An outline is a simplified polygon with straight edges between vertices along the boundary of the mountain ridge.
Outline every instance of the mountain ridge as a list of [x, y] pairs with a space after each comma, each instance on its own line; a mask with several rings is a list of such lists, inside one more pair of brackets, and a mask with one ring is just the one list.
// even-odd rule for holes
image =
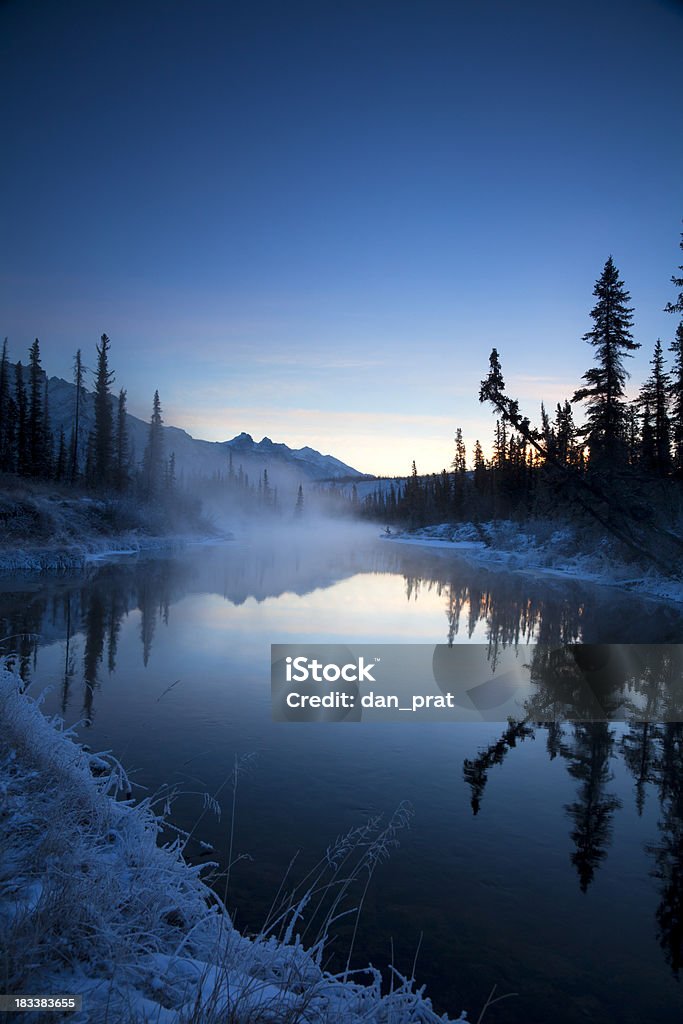
[[[193, 437], [184, 428], [163, 424], [163, 434], [166, 458], [174, 453], [178, 478], [188, 482], [229, 472], [231, 461], [235, 474], [240, 469], [254, 479], [266, 469], [273, 485], [318, 482], [363, 478], [367, 475], [329, 454], [324, 454], [309, 446], [294, 450], [282, 442], [274, 442], [266, 435], [258, 442], [245, 431], [226, 441], [210, 441]], [[73, 428], [76, 385], [56, 376], [47, 377], [43, 370], [43, 378], [47, 383], [49, 423], [56, 443], [62, 428], [68, 444]], [[81, 405], [78, 443], [79, 463], [85, 465], [88, 437], [94, 426], [94, 393], [83, 387]], [[126, 416], [132, 465], [140, 465], [147, 442], [149, 423], [128, 412]], [[113, 394], [111, 400], [115, 423], [117, 400]]]

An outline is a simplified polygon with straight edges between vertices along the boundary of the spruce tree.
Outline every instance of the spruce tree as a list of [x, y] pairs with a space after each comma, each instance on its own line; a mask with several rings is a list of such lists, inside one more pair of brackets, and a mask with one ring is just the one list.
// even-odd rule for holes
[[117, 411], [117, 422], [115, 456], [115, 487], [120, 492], [126, 491], [128, 483], [129, 447], [128, 432], [126, 418], [126, 401], [127, 393], [125, 389], [121, 389], [119, 393]]
[[[665, 476], [670, 472], [671, 464], [670, 435], [670, 426], [668, 412], [668, 403], [670, 387], [669, 377], [664, 368], [664, 361], [661, 340], [657, 339], [651, 362], [652, 374], [642, 386], [639, 397], [639, 403], [647, 412], [648, 426], [647, 424], [648, 437], [646, 438], [645, 417], [643, 421], [643, 438], [647, 447], [651, 444], [652, 450], [647, 452], [650, 469], [658, 475]], [[649, 436], [651, 430], [651, 441]]]
[[576, 443], [577, 433], [573, 418], [571, 404], [566, 399], [564, 404], [557, 403], [554, 429], [557, 457], [563, 464], [577, 466], [579, 461]]
[[463, 440], [462, 429], [457, 427], [455, 437], [455, 455], [452, 463], [452, 467], [456, 475], [464, 475], [466, 472], [466, 448]]
[[302, 516], [304, 509], [304, 499], [303, 488], [301, 483], [298, 488], [296, 503], [295, 508], [295, 516]]
[[101, 488], [110, 485], [112, 474], [113, 432], [113, 419], [110, 390], [115, 374], [109, 370], [109, 354], [111, 343], [107, 335], [103, 333], [100, 345], [96, 346], [97, 360], [95, 391], [95, 419], [92, 475], [94, 485]]
[[36, 337], [29, 351], [28, 429], [28, 473], [32, 476], [40, 476], [45, 474], [46, 452], [45, 424], [44, 417], [42, 373], [39, 342]]
[[486, 487], [486, 480], [487, 470], [482, 448], [479, 440], [476, 438], [475, 443], [473, 459], [474, 479], [474, 485], [478, 492], [482, 493]]
[[583, 375], [586, 386], [577, 390], [571, 402], [585, 401], [587, 405], [588, 426], [586, 430], [590, 452], [590, 464], [606, 467], [624, 459], [626, 454], [625, 438], [627, 410], [624, 398], [624, 387], [628, 375], [623, 365], [623, 359], [641, 346], [632, 339], [632, 308], [627, 305], [630, 298], [610, 255], [593, 291], [597, 301], [590, 314], [594, 324], [593, 329], [582, 337], [595, 348], [597, 364]]
[[150, 501], [157, 499], [162, 489], [164, 464], [163, 451], [163, 422], [158, 389], [154, 395], [152, 413], [150, 423], [147, 446], [143, 457], [143, 476], [145, 497]]
[[81, 350], [78, 349], [75, 356], [74, 363], [74, 382], [76, 391], [75, 400], [74, 417], [71, 438], [70, 461], [70, 477], [72, 485], [77, 480], [79, 473], [79, 462], [78, 457], [80, 433], [80, 407], [83, 388], [84, 370], [81, 357]]

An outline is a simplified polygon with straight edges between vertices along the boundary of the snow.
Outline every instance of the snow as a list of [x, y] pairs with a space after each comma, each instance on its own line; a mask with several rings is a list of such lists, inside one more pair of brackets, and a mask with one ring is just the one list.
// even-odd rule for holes
[[284, 942], [265, 930], [251, 938], [237, 932], [221, 900], [200, 877], [206, 866], [190, 866], [184, 858], [184, 833], [163, 844], [164, 822], [147, 798], [138, 803], [117, 797], [131, 790], [125, 770], [109, 753], [92, 754], [56, 719], [47, 719], [38, 701], [22, 691], [21, 679], [0, 664], [0, 929], [5, 991], [83, 995], [83, 1010], [69, 1015], [72, 1024], [101, 1021], [191, 1024], [300, 1022], [306, 1024], [445, 1024], [453, 1018], [436, 1014], [421, 988], [393, 970], [389, 983], [373, 968], [333, 975], [322, 968], [325, 935], [313, 949], [306, 949], [294, 933], [307, 897], [289, 908]]
[[128, 557], [154, 551], [175, 550], [191, 545], [211, 545], [231, 539], [230, 534], [220, 537], [189, 534], [175, 534], [164, 536], [141, 536], [137, 534], [131, 534], [123, 537], [93, 538], [77, 543], [47, 547], [21, 546], [0, 551], [0, 572], [59, 572], [81, 568], [89, 563], [124, 556]]
[[683, 602], [683, 580], [666, 577], [652, 569], [642, 570], [623, 563], [614, 553], [612, 542], [606, 537], [582, 551], [582, 542], [571, 527], [555, 528], [546, 523], [520, 525], [509, 520], [478, 524], [442, 524], [411, 531], [381, 534], [383, 540], [451, 551], [491, 568], [595, 583], [634, 591], [645, 596], [675, 602]]
[[[244, 471], [256, 475], [267, 465], [269, 475], [279, 467], [292, 469], [310, 480], [361, 475], [358, 471], [338, 460], [309, 448], [293, 450], [283, 443], [273, 442], [267, 437], [256, 443], [250, 434], [243, 432], [230, 440], [218, 442], [194, 438], [181, 428], [166, 424], [163, 428], [164, 447], [167, 454], [174, 453], [176, 458], [176, 472], [191, 477], [199, 476], [210, 479], [215, 472], [226, 472], [230, 448], [244, 463]], [[51, 377], [48, 382], [49, 412], [53, 435], [58, 439], [61, 428], [69, 438], [73, 422], [75, 399], [75, 385], [58, 377]], [[84, 387], [80, 406], [79, 452], [81, 465], [85, 464], [87, 439], [94, 426], [95, 417], [94, 394]], [[130, 444], [139, 462], [146, 447], [149, 431], [149, 421], [127, 413], [126, 421]], [[272, 466], [263, 461], [266, 456], [273, 462]], [[113, 396], [111, 400], [114, 409], [116, 400]]]

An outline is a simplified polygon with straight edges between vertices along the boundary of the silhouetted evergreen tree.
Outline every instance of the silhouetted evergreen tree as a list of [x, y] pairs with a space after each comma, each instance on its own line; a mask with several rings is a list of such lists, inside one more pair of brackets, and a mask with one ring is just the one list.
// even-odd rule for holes
[[95, 421], [93, 445], [92, 483], [97, 487], [107, 487], [112, 481], [113, 421], [110, 388], [115, 375], [109, 368], [109, 355], [111, 343], [107, 335], [102, 334], [100, 344], [96, 346], [97, 356], [97, 364], [95, 390]]
[[[643, 409], [643, 444], [652, 449], [644, 457], [645, 467], [660, 476], [666, 476], [670, 472], [671, 464], [670, 427], [668, 412], [668, 402], [670, 387], [670, 379], [664, 368], [664, 361], [661, 342], [658, 338], [655, 347], [653, 357], [651, 361], [652, 373], [640, 390], [639, 403]], [[645, 414], [648, 418], [648, 430], [652, 436], [645, 441]]]
[[147, 500], [154, 500], [158, 498], [162, 489], [164, 469], [163, 442], [163, 422], [158, 389], [154, 394], [152, 415], [151, 416], [147, 444], [143, 459], [143, 483], [144, 495]]
[[79, 475], [79, 465], [78, 456], [80, 441], [80, 410], [83, 387], [84, 371], [81, 356], [81, 350], [78, 348], [74, 361], [74, 371], [75, 397], [74, 418], [71, 436], [70, 463], [70, 474], [71, 484], [75, 483]]
[[29, 351], [28, 433], [28, 456], [27, 473], [32, 476], [46, 476], [47, 450], [43, 398], [43, 384], [39, 342], [36, 337]]
[[115, 452], [115, 487], [120, 492], [126, 491], [129, 480], [129, 444], [126, 417], [126, 401], [127, 393], [125, 389], [121, 389], [118, 396], [116, 441]]
[[486, 480], [487, 470], [482, 448], [479, 440], [476, 438], [475, 443], [473, 461], [473, 470], [474, 486], [479, 493], [483, 493], [487, 487]]
[[557, 403], [554, 429], [557, 457], [559, 461], [566, 465], [578, 467], [580, 460], [577, 444], [578, 432], [574, 423], [572, 407], [569, 401], [565, 400], [564, 404]]
[[590, 465], [612, 466], [615, 460], [626, 461], [626, 407], [624, 396], [624, 387], [628, 375], [623, 365], [623, 358], [641, 346], [632, 339], [632, 308], [627, 305], [630, 297], [610, 256], [606, 262], [602, 273], [595, 286], [593, 293], [598, 301], [590, 313], [595, 327], [583, 336], [595, 349], [598, 364], [583, 375], [586, 386], [577, 390], [571, 402], [586, 401], [588, 417], [587, 436], [590, 451]]

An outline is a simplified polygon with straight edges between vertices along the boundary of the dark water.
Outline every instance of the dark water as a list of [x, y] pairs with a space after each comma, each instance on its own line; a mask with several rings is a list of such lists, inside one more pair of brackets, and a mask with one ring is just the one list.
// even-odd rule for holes
[[[487, 571], [445, 555], [350, 533], [336, 539], [303, 534], [267, 543], [188, 549], [179, 555], [98, 564], [83, 574], [50, 579], [0, 577], [0, 637], [15, 651], [34, 693], [49, 685], [45, 708], [81, 725], [80, 737], [96, 749], [110, 749], [125, 763], [143, 794], [175, 792], [173, 820], [216, 848], [224, 867], [229, 845], [234, 757], [257, 753], [238, 778], [233, 858], [247, 854], [232, 867], [228, 900], [238, 925], [258, 930], [293, 857], [300, 850], [289, 878], [296, 881], [341, 833], [408, 800], [415, 817], [388, 861], [378, 866], [365, 898], [352, 964], [395, 965], [408, 974], [419, 945], [417, 975], [440, 1010], [467, 1010], [474, 1021], [489, 992], [518, 994], [490, 1008], [485, 1023], [681, 1021], [683, 1009], [683, 726], [602, 723], [514, 728], [500, 724], [275, 724], [270, 720], [270, 643], [486, 642], [493, 648], [534, 639], [549, 643], [677, 643], [683, 640], [683, 616], [675, 607], [602, 588]], [[336, 965], [344, 965], [353, 924], [340, 921]], [[217, 794], [224, 812], [220, 821], [203, 807], [203, 793]], [[199, 859], [202, 848], [193, 840], [188, 852]]]

